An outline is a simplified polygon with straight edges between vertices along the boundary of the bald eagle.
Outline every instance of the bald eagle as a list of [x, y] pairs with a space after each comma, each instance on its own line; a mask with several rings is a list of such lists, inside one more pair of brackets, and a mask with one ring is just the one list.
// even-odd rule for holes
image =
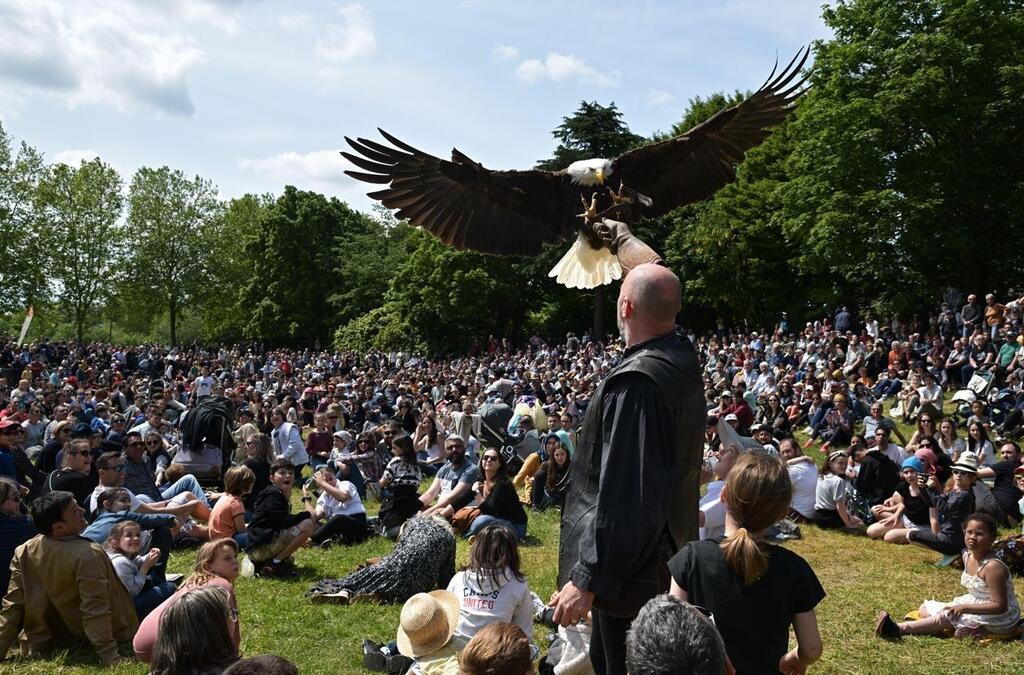
[[574, 162], [562, 171], [492, 171], [453, 148], [450, 162], [423, 152], [378, 128], [388, 145], [362, 138], [345, 140], [356, 153], [342, 152], [343, 156], [362, 171], [346, 170], [345, 174], [362, 181], [389, 186], [367, 194], [403, 219], [460, 250], [468, 249], [490, 254], [537, 255], [545, 245], [560, 243], [574, 236], [576, 242], [548, 274], [568, 287], [591, 288], [617, 280], [631, 265], [615, 244], [624, 238], [606, 230], [616, 222], [602, 217], [625, 204], [631, 217], [652, 218], [666, 214], [677, 207], [705, 199], [736, 178], [736, 169], [747, 151], [761, 144], [786, 117], [802, 93], [807, 76], [797, 79], [810, 51], [806, 47], [776, 76], [778, 63], [762, 86], [739, 104], [721, 111], [685, 133], [625, 152], [614, 159], [597, 158]]

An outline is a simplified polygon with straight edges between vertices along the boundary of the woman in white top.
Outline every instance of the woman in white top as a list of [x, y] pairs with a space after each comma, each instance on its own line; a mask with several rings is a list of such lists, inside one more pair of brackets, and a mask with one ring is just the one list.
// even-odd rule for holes
[[978, 457], [980, 465], [989, 466], [996, 462], [996, 457], [994, 447], [988, 436], [985, 426], [979, 421], [969, 422], [968, 427], [967, 450], [975, 453]]
[[942, 420], [939, 427], [939, 434], [937, 438], [940, 448], [956, 462], [960, 454], [966, 449], [966, 442], [961, 438], [958, 435], [955, 423], [950, 419], [947, 418]]
[[437, 422], [433, 412], [422, 415], [416, 427], [413, 442], [421, 468], [426, 475], [434, 475], [439, 468], [444, 464], [445, 460], [443, 449], [444, 435]]

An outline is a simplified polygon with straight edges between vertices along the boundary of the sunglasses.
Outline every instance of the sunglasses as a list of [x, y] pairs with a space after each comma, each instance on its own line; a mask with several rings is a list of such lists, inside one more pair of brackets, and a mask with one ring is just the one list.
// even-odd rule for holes
[[99, 467], [100, 469], [105, 470], [113, 471], [119, 473], [124, 472], [126, 467], [125, 463], [121, 463], [116, 465], [105, 467]]
[[963, 476], [966, 475], [971, 475], [971, 476], [975, 475], [973, 472], [956, 469], [953, 469], [952, 472], [955, 475]]
[[465, 449], [465, 445], [450, 445], [445, 447], [446, 450]]
[[145, 445], [145, 443], [141, 441], [137, 441], [126, 444], [126, 447], [139, 447]]
[[484, 455], [481, 459], [482, 462], [489, 462], [493, 461], [495, 462], [499, 461], [499, 457], [492, 455]]
[[151, 440], [144, 443], [148, 446], [157, 446], [162, 444], [163, 443], [159, 440]]

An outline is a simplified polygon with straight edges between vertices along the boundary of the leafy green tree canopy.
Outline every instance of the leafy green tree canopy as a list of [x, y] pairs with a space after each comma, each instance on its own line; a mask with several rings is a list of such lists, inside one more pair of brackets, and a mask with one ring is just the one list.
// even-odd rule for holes
[[84, 341], [84, 330], [93, 310], [109, 293], [121, 254], [124, 232], [119, 222], [123, 205], [121, 178], [114, 168], [98, 159], [87, 162], [83, 161], [77, 169], [61, 163], [53, 166], [39, 183], [36, 192], [36, 213], [42, 223], [39, 229], [45, 236], [48, 259], [47, 271], [60, 300], [73, 313], [77, 341]]

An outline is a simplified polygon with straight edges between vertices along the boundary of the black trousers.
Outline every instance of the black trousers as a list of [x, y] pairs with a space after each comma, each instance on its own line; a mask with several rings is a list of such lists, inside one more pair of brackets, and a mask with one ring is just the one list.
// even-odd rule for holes
[[944, 555], [955, 555], [960, 553], [964, 547], [963, 535], [956, 536], [952, 536], [944, 534], [935, 534], [930, 530], [922, 530], [912, 530], [909, 535], [909, 540], [923, 545]]
[[341, 537], [353, 542], [363, 541], [367, 536], [367, 522], [366, 513], [351, 515], [336, 515], [331, 518], [312, 535], [311, 539], [315, 544], [319, 544], [329, 538], [336, 537]]
[[597, 610], [592, 610], [592, 634], [589, 652], [591, 662], [597, 675], [627, 675], [625, 660], [626, 655], [625, 642], [627, 632], [634, 618], [628, 617], [615, 617], [607, 615]]
[[160, 556], [156, 565], [154, 565], [148, 576], [157, 583], [161, 582], [165, 580], [166, 568], [167, 561], [171, 550], [173, 537], [172, 537], [169, 526], [163, 525], [151, 529], [151, 540], [150, 542], [151, 548], [157, 548], [160, 552]]

